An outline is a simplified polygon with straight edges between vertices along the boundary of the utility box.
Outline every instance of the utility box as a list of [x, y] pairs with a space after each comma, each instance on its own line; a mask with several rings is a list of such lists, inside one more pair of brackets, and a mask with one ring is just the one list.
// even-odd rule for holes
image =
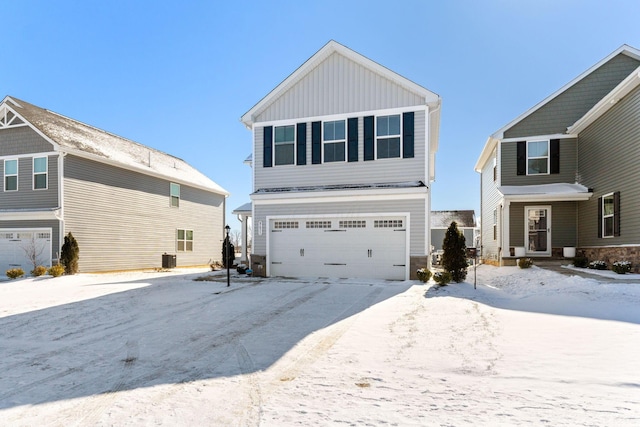
[[162, 268], [175, 268], [176, 266], [176, 255], [174, 254], [170, 254], [164, 253], [162, 256]]

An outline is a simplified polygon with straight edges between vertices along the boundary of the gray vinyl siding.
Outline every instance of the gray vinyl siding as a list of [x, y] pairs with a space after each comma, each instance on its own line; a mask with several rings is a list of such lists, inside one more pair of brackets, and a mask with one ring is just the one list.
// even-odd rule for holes
[[502, 161], [501, 166], [501, 185], [532, 185], [556, 183], [572, 183], [576, 182], [577, 155], [577, 140], [573, 138], [571, 139], [560, 139], [559, 145], [560, 153], [560, 169], [558, 174], [534, 175], [517, 175], [517, 142], [501, 142], [500, 145], [502, 151], [501, 156]]
[[11, 128], [0, 129], [0, 156], [9, 156], [33, 153], [53, 151], [53, 145], [28, 126], [23, 126]]
[[[518, 122], [504, 133], [504, 138], [511, 138], [535, 135], [546, 135], [566, 132], [566, 128], [572, 125], [635, 69], [640, 66], [640, 62], [623, 54], [619, 54], [554, 98], [532, 114]], [[563, 64], [548, 64], [549, 67], [561, 67]]]
[[[640, 88], [636, 88], [621, 100], [579, 135], [578, 155], [581, 183], [595, 191], [589, 201], [581, 202], [578, 209], [580, 226], [578, 246], [599, 246], [640, 244], [640, 148]], [[621, 236], [606, 238], [598, 238], [597, 227], [598, 215], [598, 197], [620, 190], [620, 216]]]
[[[498, 212], [498, 222], [497, 226], [498, 234], [497, 239], [493, 239], [493, 211], [498, 208], [502, 195], [497, 190], [500, 176], [495, 182], [493, 178], [493, 163], [496, 154], [492, 155], [484, 166], [481, 173], [481, 215], [480, 219], [481, 227], [481, 237], [482, 257], [486, 259], [497, 259], [500, 245], [500, 212]], [[500, 158], [497, 162], [498, 171], [500, 169]]]
[[[283, 215], [333, 215], [348, 214], [352, 215], [376, 213], [410, 213], [410, 256], [425, 256], [425, 242], [427, 230], [425, 228], [425, 199], [413, 199], [411, 200], [373, 201], [367, 201], [355, 203], [351, 202], [311, 203], [294, 203], [283, 205], [266, 205], [254, 204], [253, 228], [254, 232], [253, 253], [260, 255], [266, 254], [266, 237], [269, 230], [266, 220], [266, 216]], [[262, 236], [258, 233], [260, 220], [262, 223]]]
[[[399, 158], [364, 161], [364, 135], [363, 116], [353, 115], [358, 118], [358, 133], [359, 153], [358, 162], [333, 162], [313, 165], [311, 161], [311, 123], [307, 121], [306, 165], [283, 165], [263, 168], [263, 126], [256, 127], [254, 134], [254, 174], [255, 190], [266, 188], [276, 188], [298, 186], [314, 186], [325, 185], [391, 183], [395, 182], [422, 181], [426, 183], [426, 175], [425, 112], [417, 111], [414, 116], [414, 158]], [[298, 123], [292, 120], [291, 124]]]
[[[220, 260], [223, 234], [224, 197], [181, 184], [180, 204], [179, 208], [170, 207], [170, 181], [149, 176], [69, 155], [65, 159], [65, 232], [72, 232], [78, 242], [80, 250], [80, 272], [107, 271], [160, 267], [163, 253], [177, 254], [177, 266], [204, 265], [213, 260]], [[176, 252], [176, 229], [194, 230], [193, 252]]]
[[260, 122], [337, 114], [421, 105], [425, 105], [425, 98], [401, 86], [363, 66], [358, 64], [338, 53], [334, 52], [310, 72], [273, 102], [270, 106], [255, 117], [254, 122]]
[[50, 262], [58, 259], [62, 243], [60, 228], [60, 221], [56, 220], [14, 220], [10, 221], [0, 221], [0, 229], [22, 229], [45, 228], [50, 228], [52, 231], [51, 241], [52, 247], [52, 256], [53, 260], [49, 260]]
[[48, 170], [47, 174], [48, 188], [35, 190], [33, 188], [33, 157], [43, 157], [35, 153], [32, 157], [22, 157], [18, 159], [18, 191], [5, 191], [4, 172], [4, 161], [0, 159], [0, 176], [2, 180], [0, 183], [0, 207], [3, 209], [37, 209], [56, 208], [60, 206], [58, 199], [58, 156], [54, 155], [48, 156]]
[[525, 246], [525, 206], [551, 206], [551, 243], [553, 248], [560, 248], [568, 246], [575, 247], [577, 240], [576, 220], [577, 216], [577, 209], [576, 202], [553, 202], [519, 203], [510, 203], [509, 243], [510, 247]]
[[[434, 248], [435, 251], [442, 250], [444, 238], [446, 234], [447, 229], [435, 229], [431, 228], [431, 238], [432, 236], [431, 244]], [[473, 238], [474, 234], [474, 230], [470, 228], [458, 228], [463, 234], [465, 238], [465, 245], [468, 247], [474, 247], [474, 240]]]

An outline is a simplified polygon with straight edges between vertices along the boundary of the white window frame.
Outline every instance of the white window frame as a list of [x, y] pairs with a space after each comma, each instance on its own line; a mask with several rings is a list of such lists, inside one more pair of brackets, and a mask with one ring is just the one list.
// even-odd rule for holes
[[[192, 229], [176, 229], [176, 252], [193, 252], [194, 240], [194, 233]], [[188, 233], [192, 234], [190, 240], [188, 237]], [[184, 233], [181, 239], [180, 237], [180, 232]]]
[[[615, 235], [615, 203], [614, 192], [602, 195], [602, 238], [613, 238]], [[612, 210], [611, 214], [606, 214], [605, 207], [605, 200], [611, 199]], [[606, 228], [605, 224], [607, 219], [611, 219], [611, 235], [606, 234]]]
[[[296, 146], [297, 128], [296, 124], [284, 124], [286, 125], [274, 126], [273, 129], [273, 145], [272, 162], [273, 166], [290, 166], [296, 164], [297, 147]], [[277, 158], [276, 152], [277, 150], [277, 146], [283, 146], [286, 145], [293, 145], [293, 152], [292, 156], [291, 163], [285, 163], [279, 164], [276, 162]], [[290, 141], [284, 141], [276, 142], [277, 128], [292, 127], [293, 129], [293, 139]]]
[[[17, 159], [5, 159], [4, 162], [4, 172], [3, 189], [5, 192], [9, 192], [18, 191], [19, 187], [19, 160]], [[16, 188], [11, 190], [7, 190], [7, 179], [8, 177], [12, 177], [15, 176], [16, 178]], [[9, 162], [15, 162], [16, 164], [16, 173], [14, 174], [8, 174], [7, 171], [7, 163]]]
[[[376, 160], [395, 159], [401, 159], [403, 156], [402, 126], [403, 115], [401, 112], [396, 114], [387, 114], [383, 115], [375, 116], [375, 156]], [[398, 138], [399, 144], [399, 155], [396, 157], [379, 157], [378, 148], [378, 144], [379, 140], [386, 139], [392, 139], [394, 138]], [[382, 118], [388, 118], [394, 116], [398, 116], [399, 120], [399, 134], [393, 134], [379, 135], [378, 120]]]
[[[33, 174], [32, 181], [32, 190], [44, 190], [48, 189], [48, 156], [42, 156], [40, 157], [34, 157], [32, 163], [32, 170]], [[36, 188], [36, 176], [40, 175], [45, 175], [45, 186], [42, 188]], [[36, 172], [36, 159], [44, 159], [45, 168], [44, 172]]]
[[[543, 175], [550, 175], [550, 141], [542, 139], [537, 139], [535, 140], [531, 140], [526, 142], [526, 174], [534, 176]], [[529, 145], [532, 143], [542, 143], [542, 142], [546, 143], [547, 149], [547, 156], [530, 156], [529, 149]], [[530, 173], [529, 162], [531, 160], [539, 160], [541, 159], [546, 159], [546, 172], [534, 173]]]
[[[181, 191], [180, 184], [174, 183], [170, 183], [170, 207], [172, 207], [179, 208], [181, 195], [180, 196]], [[176, 188], [177, 190], [177, 196], [174, 191]], [[174, 203], [175, 200], [175, 205]]]
[[[346, 161], [347, 153], [347, 125], [346, 120], [342, 119], [343, 120], [334, 120], [326, 121], [322, 122], [322, 163], [337, 163]], [[325, 146], [328, 144], [338, 144], [342, 142], [343, 148], [343, 158], [340, 160], [336, 160], [326, 161], [325, 156]], [[329, 124], [334, 124], [334, 136], [335, 134], [335, 123], [342, 123], [344, 132], [344, 137], [340, 139], [326, 139], [325, 126]]]

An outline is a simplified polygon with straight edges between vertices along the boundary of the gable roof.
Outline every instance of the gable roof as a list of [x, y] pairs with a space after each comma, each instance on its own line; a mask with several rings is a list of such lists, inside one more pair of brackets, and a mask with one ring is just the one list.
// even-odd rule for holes
[[459, 228], [476, 228], [475, 210], [450, 210], [448, 211], [431, 211], [431, 228], [448, 228], [451, 224], [452, 220], [456, 222]]
[[163, 152], [102, 130], [42, 108], [16, 98], [7, 96], [2, 102], [1, 106], [10, 110], [24, 121], [33, 129], [52, 144], [55, 150], [67, 153], [165, 179], [227, 196], [229, 193], [209, 178], [181, 159]]
[[[620, 47], [585, 71], [555, 92], [492, 134], [487, 140], [479, 158], [475, 166], [475, 171], [480, 172], [482, 168], [491, 155], [495, 147], [500, 140], [504, 138], [504, 133], [533, 114], [552, 101], [582, 80], [619, 55], [625, 55], [640, 62], [640, 50], [625, 44]], [[613, 98], [612, 94], [617, 92], [619, 97], [623, 93], [626, 95], [631, 89], [628, 81], [639, 70], [637, 69], [604, 97], [573, 125], [568, 127], [564, 134], [577, 134], [577, 129], [576, 124], [583, 124], [587, 122], [586, 117], [595, 117], [590, 123], [606, 111], [603, 107], [604, 100]], [[584, 129], [585, 126], [579, 129]]]

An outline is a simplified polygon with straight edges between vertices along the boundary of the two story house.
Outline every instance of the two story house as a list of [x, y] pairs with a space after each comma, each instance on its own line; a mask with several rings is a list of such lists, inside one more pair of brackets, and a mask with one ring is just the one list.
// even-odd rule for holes
[[33, 268], [29, 254], [36, 255], [38, 265], [50, 266], [59, 256], [65, 233], [71, 232], [78, 242], [80, 251], [79, 272], [92, 272], [151, 268], [161, 266], [163, 254], [176, 255], [177, 266], [205, 265], [213, 259], [220, 259], [221, 242], [224, 235], [224, 208], [228, 192], [181, 159], [112, 134], [7, 95], [0, 105], [0, 267], [2, 274], [9, 268], [21, 268], [27, 272]]
[[434, 178], [434, 164], [438, 141], [441, 100], [438, 95], [334, 41], [330, 41], [240, 118], [253, 134], [252, 248], [251, 261], [254, 274], [265, 276], [359, 277], [406, 280], [413, 276], [417, 268], [427, 265], [430, 245], [429, 229], [430, 185]]
[[545, 257], [571, 255], [575, 248], [592, 260], [603, 260], [609, 263], [622, 260], [633, 261], [637, 272], [640, 261], [640, 170], [640, 51], [625, 44], [556, 92], [490, 136], [475, 166], [475, 170], [481, 174], [481, 228], [482, 256], [486, 262], [502, 265], [512, 263], [519, 256]]

